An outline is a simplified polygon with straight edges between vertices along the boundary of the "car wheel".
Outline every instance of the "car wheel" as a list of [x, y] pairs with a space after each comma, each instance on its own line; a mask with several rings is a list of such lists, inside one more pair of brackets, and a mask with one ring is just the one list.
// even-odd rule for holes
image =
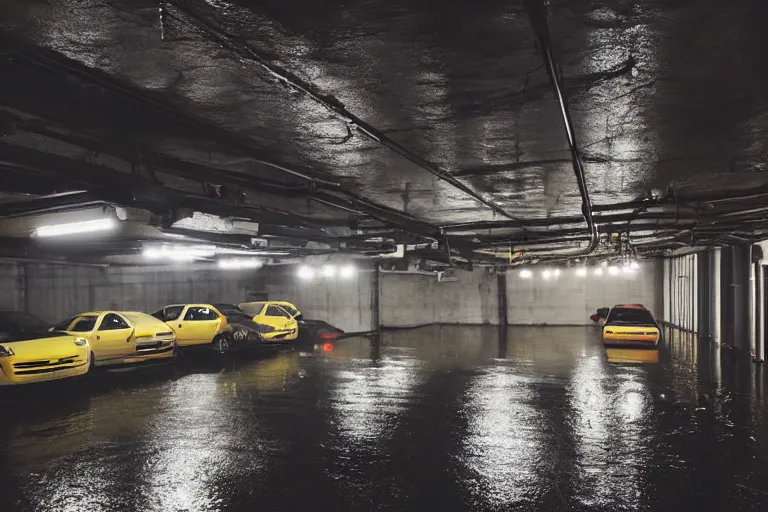
[[223, 335], [217, 337], [213, 342], [213, 348], [220, 354], [225, 354], [230, 352], [231, 348], [231, 343], [228, 337]]

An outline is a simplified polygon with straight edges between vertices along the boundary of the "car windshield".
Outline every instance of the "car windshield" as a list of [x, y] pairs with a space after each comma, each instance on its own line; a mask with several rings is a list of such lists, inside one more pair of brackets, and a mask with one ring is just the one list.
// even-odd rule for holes
[[69, 317], [69, 318], [54, 325], [53, 329], [57, 331], [66, 331], [76, 317]]
[[293, 317], [297, 315], [298, 311], [293, 307], [287, 304], [283, 303], [279, 305]]
[[71, 332], [88, 332], [92, 331], [95, 327], [96, 322], [98, 318], [97, 316], [82, 316], [75, 319], [74, 325], [68, 329]]
[[23, 341], [32, 339], [62, 336], [63, 334], [55, 332], [48, 332], [49, 325], [34, 316], [25, 313], [17, 312], [0, 312], [0, 341], [7, 342]]
[[650, 312], [644, 309], [628, 308], [613, 308], [610, 313], [607, 319], [607, 323], [636, 324], [654, 324], [655, 322]]

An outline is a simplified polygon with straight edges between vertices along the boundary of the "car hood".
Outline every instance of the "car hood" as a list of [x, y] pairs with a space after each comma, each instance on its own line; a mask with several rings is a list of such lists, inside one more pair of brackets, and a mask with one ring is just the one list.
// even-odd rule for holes
[[0, 345], [12, 350], [17, 357], [24, 359], [55, 359], [69, 357], [80, 352], [84, 347], [75, 345], [76, 336], [63, 335], [15, 342], [0, 342]]

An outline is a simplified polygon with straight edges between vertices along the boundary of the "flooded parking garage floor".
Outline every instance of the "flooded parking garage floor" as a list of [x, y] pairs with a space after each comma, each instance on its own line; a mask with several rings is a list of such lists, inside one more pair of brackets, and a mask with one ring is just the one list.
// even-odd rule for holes
[[[20, 390], [2, 390], [0, 437], [0, 511], [144, 511], [361, 510], [768, 510], [768, 435], [762, 367], [739, 362], [726, 350], [709, 350], [692, 338], [668, 335], [654, 363], [632, 363], [632, 353], [614, 353], [610, 363], [594, 328], [510, 328], [503, 338], [494, 327], [431, 327], [386, 333], [379, 345], [362, 338], [279, 353], [252, 355], [233, 361], [187, 358], [173, 368], [147, 368], [140, 372], [102, 372], [84, 381]], [[654, 354], [642, 353], [640, 359], [654, 360]]]

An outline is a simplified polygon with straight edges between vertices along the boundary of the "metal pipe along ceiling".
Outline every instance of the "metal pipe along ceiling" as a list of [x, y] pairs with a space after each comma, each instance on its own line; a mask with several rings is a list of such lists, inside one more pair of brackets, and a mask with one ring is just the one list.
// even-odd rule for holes
[[587, 246], [564, 254], [558, 252], [557, 257], [587, 255], [594, 251], [598, 243], [598, 232], [592, 216], [592, 206], [586, 182], [583, 163], [579, 153], [572, 122], [563, 91], [561, 80], [556, 68], [548, 25], [546, 8], [541, 0], [525, 0], [525, 7], [543, 57], [545, 67], [554, 91], [564, 123], [568, 143], [572, 156], [572, 162], [582, 200], [582, 213], [586, 222], [590, 240]]
[[[352, 127], [367, 138], [390, 150], [429, 172], [439, 179], [455, 187], [500, 215], [516, 221], [517, 219], [499, 206], [486, 199], [447, 171], [421, 157], [393, 140], [381, 131], [347, 110], [344, 104], [335, 97], [321, 93], [314, 85], [303, 80], [293, 73], [274, 64], [261, 57], [250, 45], [223, 31], [207, 20], [179, 4], [178, 2], [166, 1], [164, 3], [172, 7], [184, 16], [184, 21], [176, 16], [171, 16], [176, 20], [190, 24], [240, 57], [256, 63], [271, 76], [295, 90], [300, 92], [326, 109], [347, 125]], [[163, 10], [164, 14], [169, 15], [168, 10]]]

